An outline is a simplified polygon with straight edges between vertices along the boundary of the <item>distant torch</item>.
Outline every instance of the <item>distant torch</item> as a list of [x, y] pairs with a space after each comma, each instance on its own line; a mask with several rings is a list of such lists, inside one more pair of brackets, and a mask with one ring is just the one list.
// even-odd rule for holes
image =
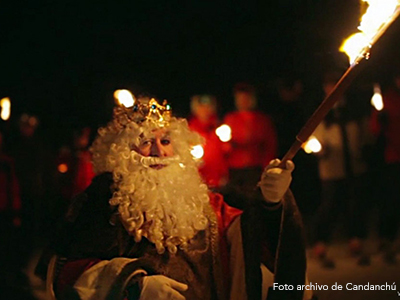
[[316, 137], [312, 136], [310, 136], [310, 137], [306, 143], [304, 143], [302, 147], [306, 153], [310, 154], [311, 153], [317, 153], [321, 151], [322, 149], [322, 147], [320, 143]]
[[371, 104], [377, 111], [381, 111], [384, 107], [382, 95], [380, 85], [378, 84], [374, 84], [374, 94], [371, 99]]
[[230, 141], [232, 137], [232, 133], [231, 129], [228, 125], [224, 124], [223, 124], [215, 130], [216, 135], [217, 135], [222, 142], [226, 142]]
[[114, 97], [116, 101], [118, 104], [128, 108], [133, 106], [135, 101], [133, 96], [131, 92], [129, 90], [123, 89], [119, 89], [121, 90], [116, 90], [114, 93]]
[[11, 111], [11, 103], [9, 98], [7, 97], [4, 98], [0, 100], [0, 105], [1, 109], [0, 118], [5, 121], [6, 121], [9, 119]]
[[204, 154], [204, 150], [202, 146], [201, 145], [197, 145], [192, 147], [191, 153], [195, 160], [198, 160], [202, 158]]

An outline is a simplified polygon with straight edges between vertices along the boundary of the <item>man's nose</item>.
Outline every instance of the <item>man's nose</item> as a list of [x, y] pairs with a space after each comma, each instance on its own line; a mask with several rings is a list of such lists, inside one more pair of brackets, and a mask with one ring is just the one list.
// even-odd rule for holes
[[163, 145], [159, 142], [157, 141], [152, 144], [151, 155], [151, 156], [158, 157], [164, 157], [165, 155], [165, 151]]

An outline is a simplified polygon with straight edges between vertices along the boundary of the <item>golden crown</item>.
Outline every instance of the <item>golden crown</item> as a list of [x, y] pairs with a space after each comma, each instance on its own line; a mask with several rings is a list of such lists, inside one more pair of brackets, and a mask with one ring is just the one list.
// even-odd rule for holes
[[131, 94], [132, 98], [128, 104], [120, 101], [117, 101], [118, 106], [114, 108], [114, 119], [121, 128], [125, 127], [129, 122], [134, 122], [140, 124], [145, 121], [148, 120], [155, 123], [159, 126], [167, 126], [171, 118], [172, 112], [171, 107], [165, 99], [161, 105], [155, 98], [137, 98]]

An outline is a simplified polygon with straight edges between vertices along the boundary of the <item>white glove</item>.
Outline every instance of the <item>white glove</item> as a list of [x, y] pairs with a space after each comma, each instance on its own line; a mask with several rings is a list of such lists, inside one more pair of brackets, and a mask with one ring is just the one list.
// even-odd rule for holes
[[152, 276], [145, 276], [143, 279], [143, 285], [140, 296], [140, 300], [163, 300], [167, 299], [174, 300], [185, 300], [185, 297], [178, 292], [186, 291], [189, 287], [187, 285], [174, 280], [165, 276], [161, 275], [154, 275]]
[[278, 159], [273, 159], [270, 163], [265, 169], [261, 177], [261, 180], [258, 184], [266, 201], [272, 203], [277, 203], [281, 200], [288, 189], [290, 185], [292, 179], [291, 174], [294, 169], [294, 164], [291, 160], [286, 161], [286, 169], [279, 168], [278, 165], [282, 162]]

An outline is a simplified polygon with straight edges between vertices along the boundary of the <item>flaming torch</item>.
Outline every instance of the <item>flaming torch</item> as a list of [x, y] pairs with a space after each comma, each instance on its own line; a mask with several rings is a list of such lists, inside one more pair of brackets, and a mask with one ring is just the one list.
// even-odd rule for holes
[[11, 111], [11, 103], [10, 98], [6, 97], [0, 100], [0, 109], [1, 107], [0, 118], [5, 121], [6, 121], [9, 119]]
[[283, 158], [280, 166], [283, 168], [287, 160], [292, 159], [301, 147], [308, 139], [318, 125], [325, 117], [334, 104], [338, 101], [354, 79], [361, 68], [357, 67], [364, 61], [369, 58], [370, 50], [373, 46], [397, 18], [400, 13], [400, 0], [361, 0], [368, 3], [368, 7], [361, 19], [361, 23], [358, 28], [359, 32], [349, 37], [344, 43], [341, 48], [349, 57], [350, 62], [350, 66], [337, 83], [332, 91], [324, 100], [296, 136], [296, 140]]

